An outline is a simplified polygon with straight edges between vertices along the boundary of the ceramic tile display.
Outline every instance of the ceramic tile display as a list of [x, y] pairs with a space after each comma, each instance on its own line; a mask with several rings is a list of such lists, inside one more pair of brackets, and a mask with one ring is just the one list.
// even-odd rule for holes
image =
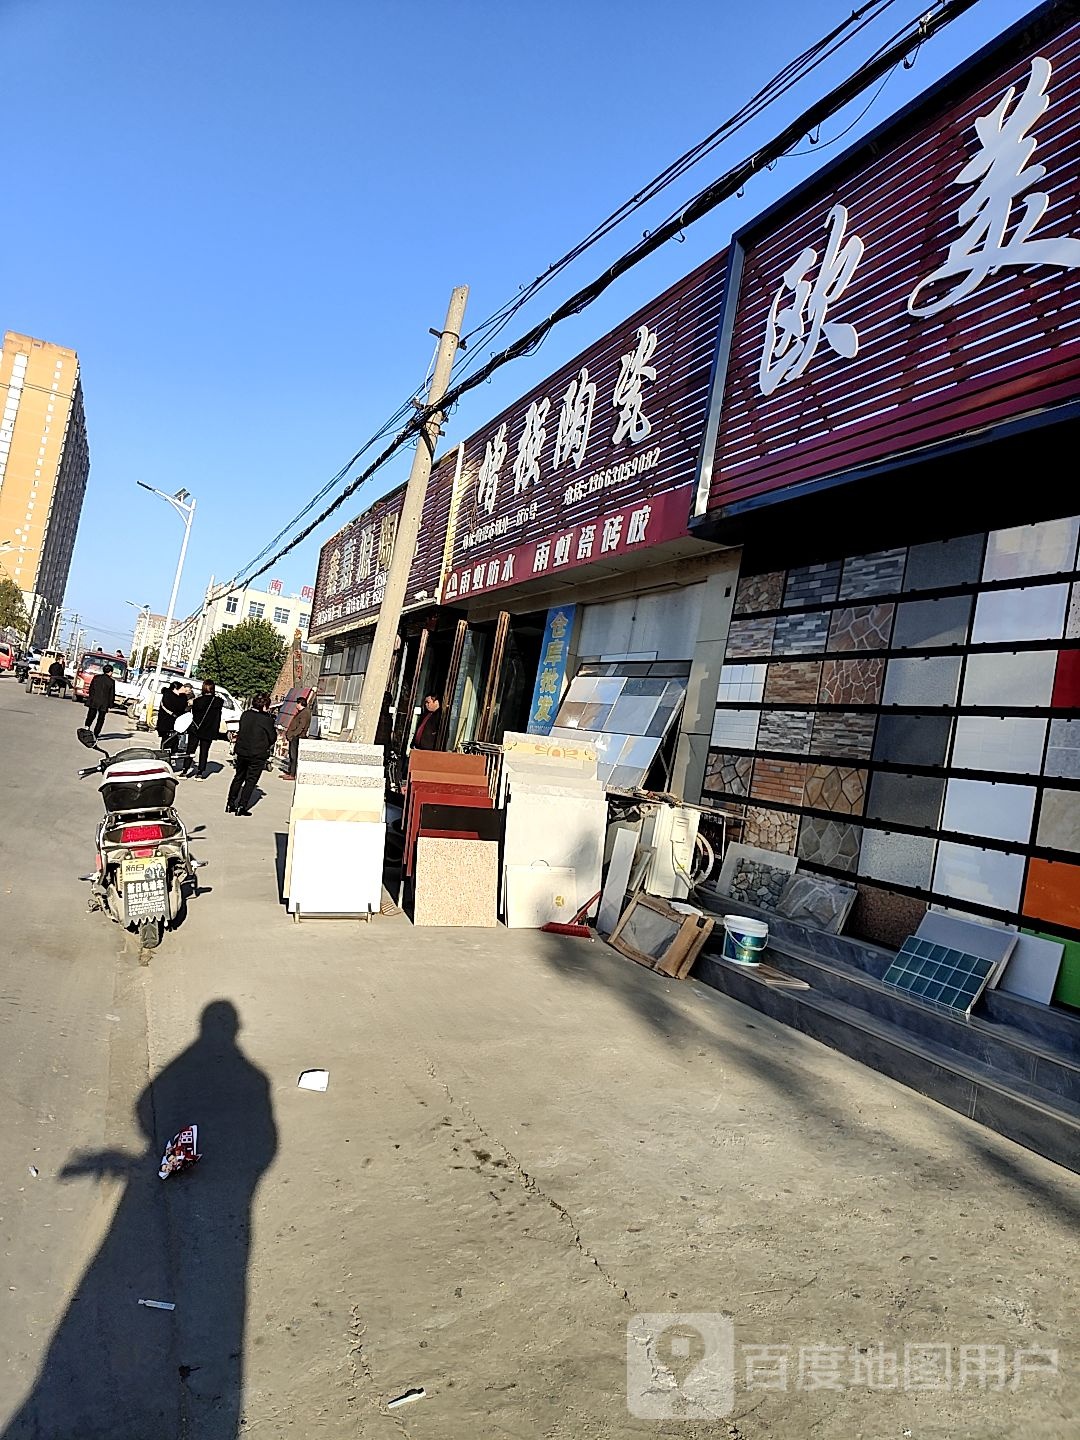
[[1059, 994], [1080, 993], [1080, 898], [1080, 736], [1080, 517], [1069, 516], [1024, 526], [999, 528], [779, 569], [772, 567], [740, 581], [713, 729], [705, 797], [740, 821], [742, 839], [793, 856], [818, 876], [858, 877], [859, 896], [849, 919], [850, 932], [897, 946], [932, 903], [1001, 925], [1034, 926], [1053, 942], [1056, 925], [1067, 942]]
[[[550, 734], [557, 739], [575, 734], [588, 735], [596, 742], [599, 780], [614, 789], [636, 789], [643, 785], [663, 739], [677, 717], [686, 693], [686, 679], [651, 676], [608, 676], [578, 675], [573, 679], [563, 699]], [[766, 665], [725, 665], [723, 674], [724, 697], [760, 700], [764, 684]], [[743, 746], [744, 740], [731, 742]]]
[[417, 843], [417, 859], [413, 919], [416, 927], [439, 926], [493, 928], [497, 923], [498, 842], [421, 836]]

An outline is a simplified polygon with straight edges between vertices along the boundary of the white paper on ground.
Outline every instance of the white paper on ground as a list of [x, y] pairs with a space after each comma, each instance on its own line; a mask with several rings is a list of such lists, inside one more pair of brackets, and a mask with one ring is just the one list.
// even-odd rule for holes
[[302, 1072], [297, 1082], [298, 1088], [320, 1092], [325, 1092], [328, 1086], [329, 1071], [315, 1069]]

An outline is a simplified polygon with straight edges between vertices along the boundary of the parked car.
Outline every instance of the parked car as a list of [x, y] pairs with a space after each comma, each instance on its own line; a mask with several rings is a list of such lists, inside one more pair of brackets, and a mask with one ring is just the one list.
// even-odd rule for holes
[[14, 670], [16, 662], [16, 652], [15, 647], [5, 642], [0, 642], [0, 673], [8, 673]]

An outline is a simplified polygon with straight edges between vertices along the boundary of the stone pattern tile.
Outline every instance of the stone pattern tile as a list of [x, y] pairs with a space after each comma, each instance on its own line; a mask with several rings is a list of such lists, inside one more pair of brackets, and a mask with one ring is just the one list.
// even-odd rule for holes
[[895, 606], [889, 604], [879, 605], [853, 606], [840, 608], [833, 613], [827, 648], [831, 651], [848, 652], [866, 650], [888, 650]]
[[1037, 836], [1037, 845], [1044, 847], [1075, 852], [1080, 851], [1080, 797], [1074, 792], [1046, 786], [1042, 795], [1040, 819]]
[[758, 758], [755, 764], [750, 794], [755, 798], [793, 805], [801, 805], [803, 801], [803, 790], [805, 775], [808, 767], [803, 763], [783, 760], [773, 760]]
[[808, 711], [763, 711], [759, 728], [757, 743], [758, 752], [771, 750], [804, 755], [809, 750], [813, 721], [813, 713]]
[[875, 705], [880, 699], [885, 668], [885, 659], [875, 657], [861, 657], [856, 659], [826, 660], [823, 664], [822, 680], [819, 695], [820, 703], [836, 705]]
[[927, 911], [927, 902], [872, 886], [859, 884], [858, 896], [845, 928], [846, 935], [897, 950], [908, 936], [914, 934]]
[[821, 652], [824, 648], [828, 633], [829, 611], [779, 616], [776, 621], [773, 642], [773, 655]]
[[784, 609], [828, 603], [837, 599], [841, 570], [841, 562], [836, 561], [791, 569], [788, 573], [783, 602]]
[[738, 615], [759, 613], [780, 608], [785, 576], [784, 572], [779, 571], [755, 576], [744, 576], [739, 582], [736, 593], [734, 613]]
[[1080, 638], [1080, 582], [1076, 582], [1072, 586], [1065, 631], [1066, 638]]
[[866, 785], [866, 770], [837, 766], [813, 766], [806, 777], [804, 790], [806, 807], [834, 811], [847, 814], [861, 814], [864, 806]]
[[744, 796], [749, 793], [750, 778], [753, 767], [753, 757], [734, 754], [723, 751], [709, 751], [703, 788], [711, 791]]
[[816, 714], [811, 747], [813, 753], [840, 757], [849, 756], [855, 759], [869, 759], [871, 752], [877, 716], [863, 712], [829, 712], [821, 711]]
[[746, 812], [742, 838], [745, 843], [788, 855], [794, 854], [799, 822], [799, 815], [749, 805]]
[[1059, 718], [1050, 721], [1049, 738], [1044, 767], [1044, 775], [1059, 778], [1080, 779], [1080, 719]]
[[798, 856], [807, 862], [853, 873], [857, 868], [862, 829], [854, 824], [808, 816], [803, 816], [799, 831]]
[[822, 661], [785, 661], [768, 665], [764, 694], [764, 701], [772, 703], [801, 704], [814, 704], [818, 698]]
[[729, 628], [726, 656], [727, 660], [762, 657], [770, 654], [772, 645], [775, 620], [771, 617], [733, 620]]
[[848, 599], [895, 593], [901, 591], [907, 555], [906, 549], [896, 549], [847, 558], [844, 563], [843, 575], [839, 593], [840, 599]]

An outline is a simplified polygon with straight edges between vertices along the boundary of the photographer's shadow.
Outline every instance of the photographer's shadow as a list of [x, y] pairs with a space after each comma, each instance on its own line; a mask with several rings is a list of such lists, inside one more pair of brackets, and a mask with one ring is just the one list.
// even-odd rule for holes
[[[107, 1234], [81, 1280], [48, 1349], [34, 1388], [2, 1434], [3, 1440], [121, 1440], [165, 1440], [185, 1434], [196, 1440], [233, 1440], [238, 1435], [243, 1395], [243, 1352], [252, 1203], [257, 1184], [276, 1153], [276, 1132], [267, 1078], [237, 1047], [238, 1015], [229, 1001], [215, 1001], [204, 1009], [199, 1037], [156, 1076], [137, 1099], [136, 1115], [148, 1146], [141, 1156], [115, 1151], [76, 1154], [60, 1174], [64, 1181], [86, 1176], [121, 1178], [126, 1185]], [[189, 1124], [197, 1124], [202, 1162], [162, 1183], [157, 1167], [167, 1140]], [[139, 1306], [140, 1298], [174, 1303], [174, 1312]]]

